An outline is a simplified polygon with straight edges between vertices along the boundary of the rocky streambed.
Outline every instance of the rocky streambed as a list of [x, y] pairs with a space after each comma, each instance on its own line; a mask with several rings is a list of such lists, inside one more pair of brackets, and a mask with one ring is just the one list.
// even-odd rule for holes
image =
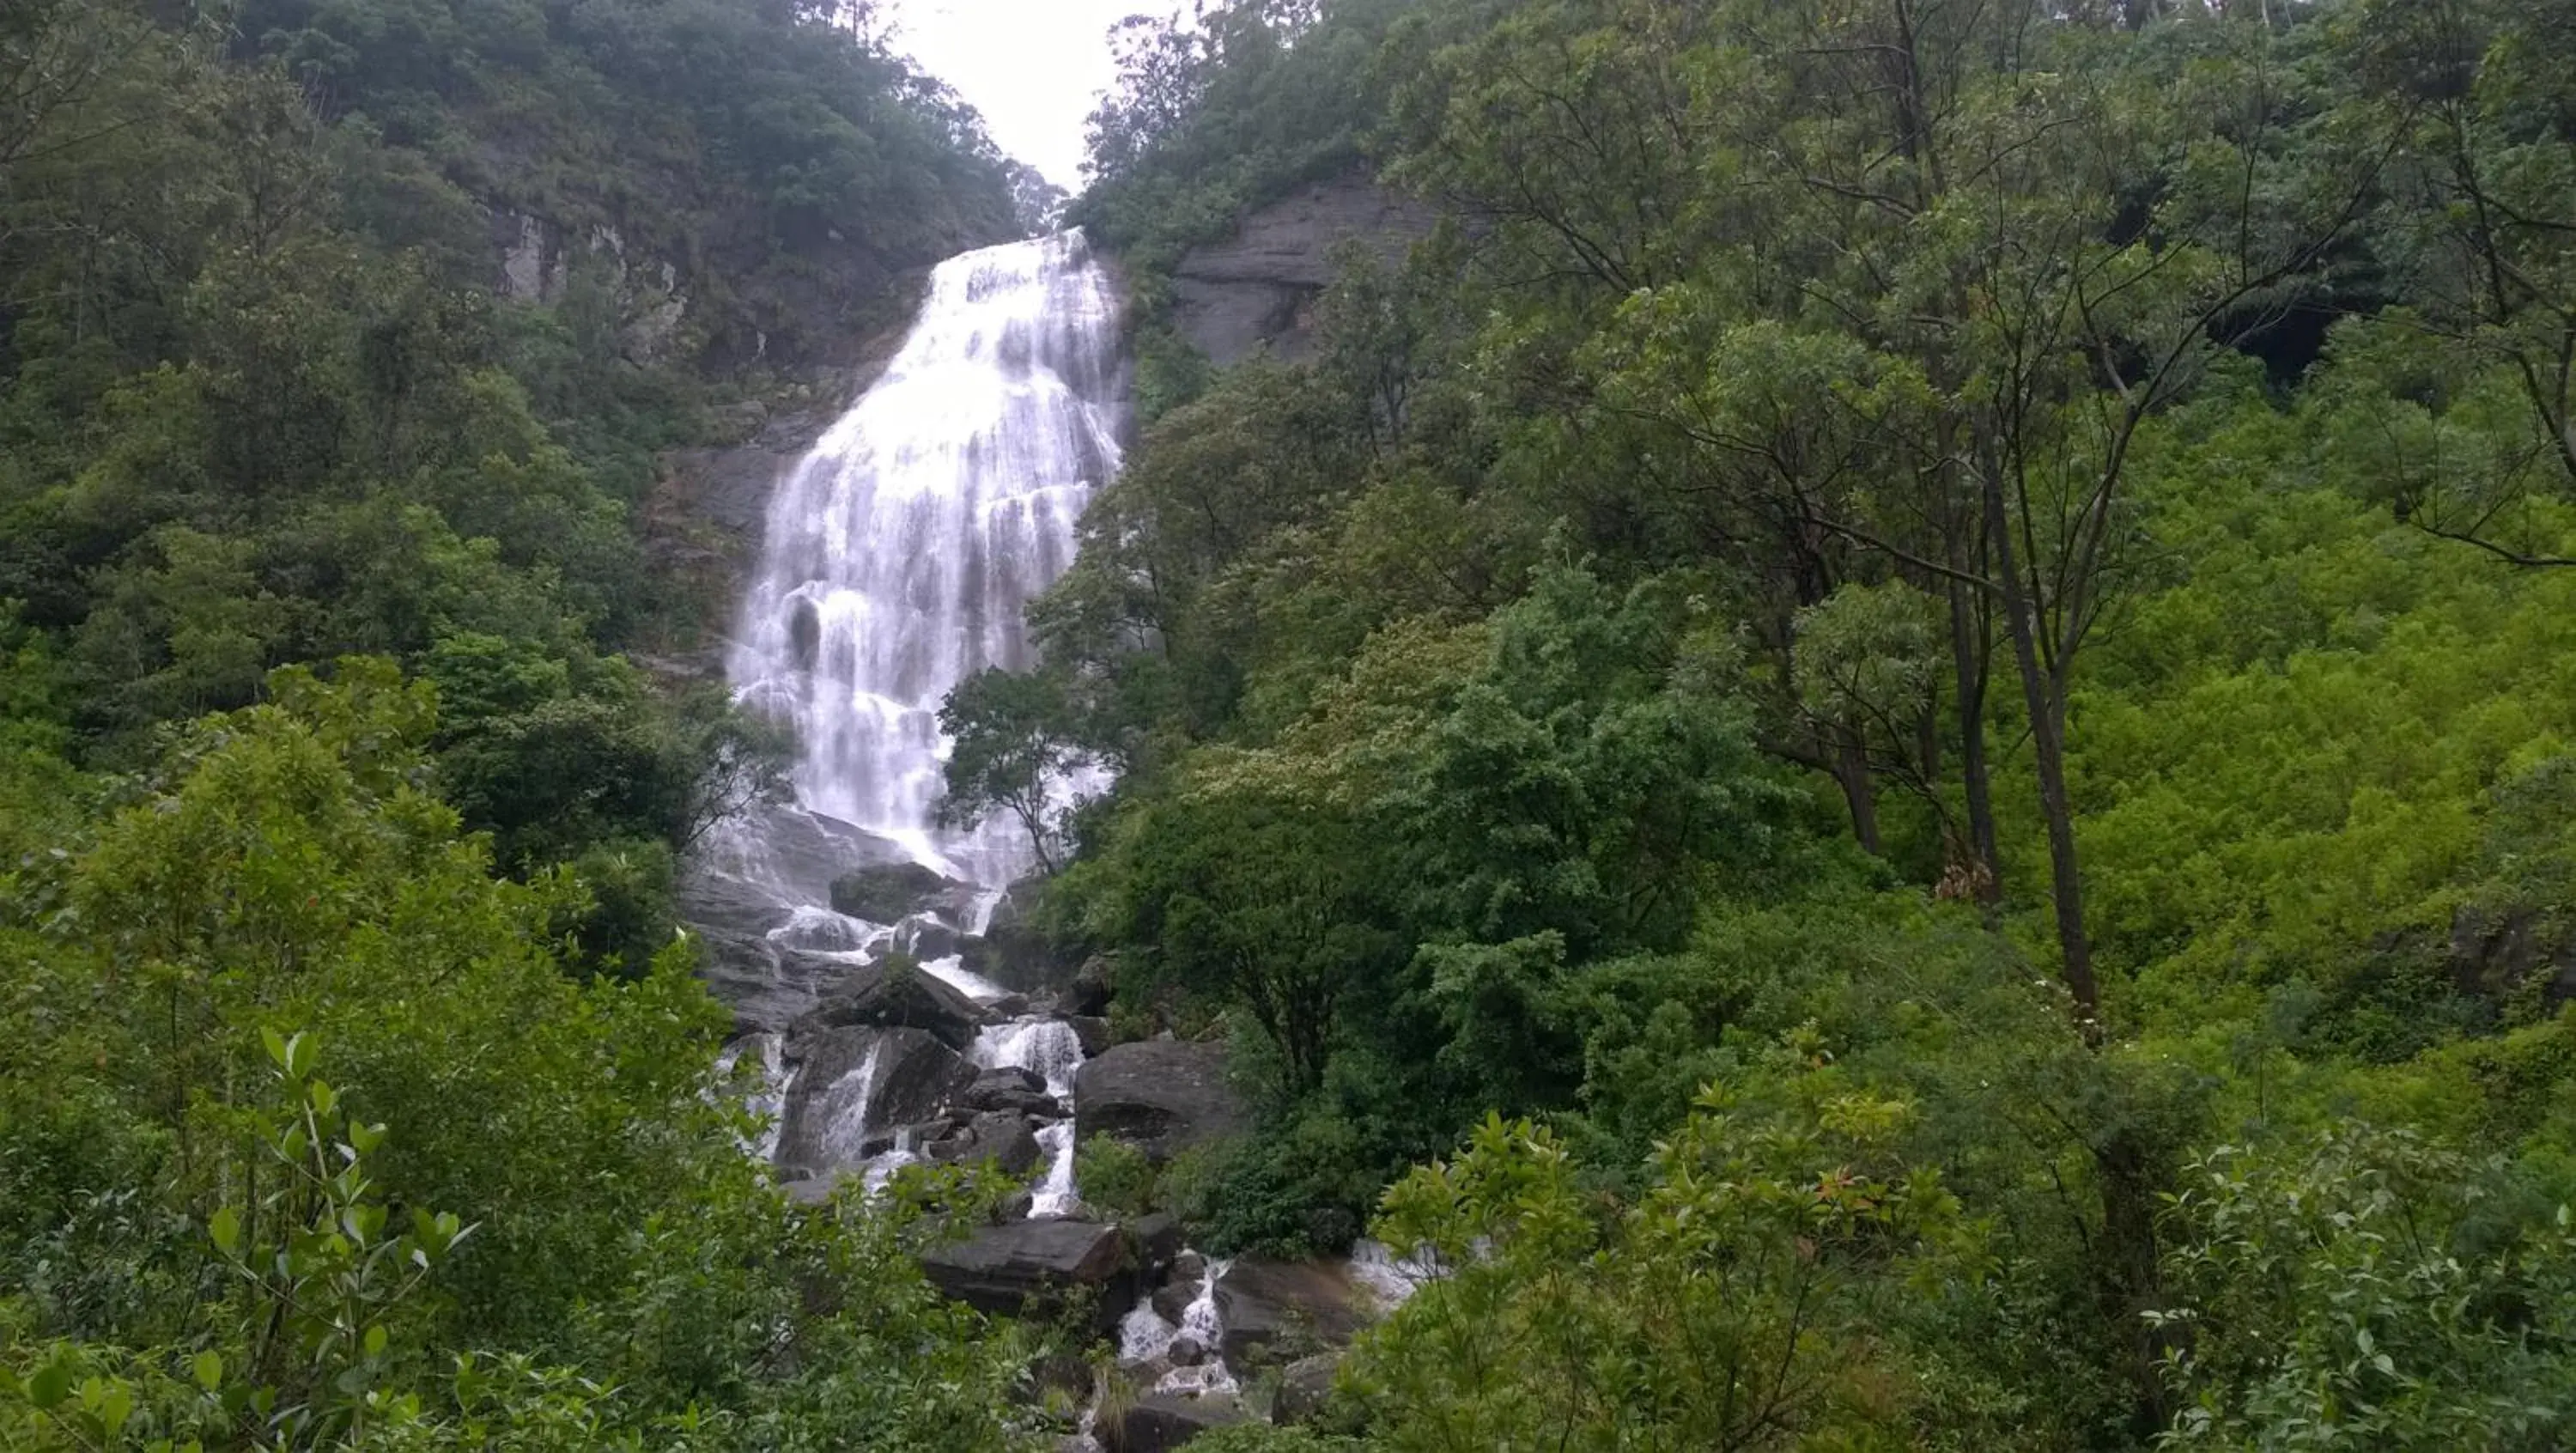
[[[1056, 961], [1018, 925], [1013, 897], [950, 880], [901, 857], [899, 845], [798, 809], [772, 809], [705, 854], [683, 883], [683, 904], [708, 946], [708, 981], [737, 1019], [727, 1058], [771, 1129], [760, 1145], [790, 1198], [818, 1205], [851, 1179], [873, 1191], [908, 1163], [988, 1163], [1027, 1183], [994, 1223], [924, 1259], [928, 1276], [947, 1294], [994, 1315], [1053, 1314], [1079, 1307], [1115, 1352], [1127, 1395], [1103, 1399], [1093, 1387], [1068, 1447], [1110, 1443], [1131, 1453], [1179, 1446], [1207, 1427], [1257, 1416], [1294, 1420], [1318, 1408], [1338, 1347], [1411, 1287], [1412, 1271], [1371, 1246], [1350, 1260], [1211, 1259], [1186, 1244], [1181, 1226], [1166, 1214], [1118, 1220], [1084, 1204], [1075, 1172], [1075, 1145], [1097, 1135], [1125, 1144], [1153, 1164], [1247, 1129], [1246, 1110], [1226, 1081], [1224, 1046], [1163, 1038], [1110, 1043], [1107, 965]], [[1117, 1409], [1116, 1438], [1093, 1426], [1104, 1407]]]

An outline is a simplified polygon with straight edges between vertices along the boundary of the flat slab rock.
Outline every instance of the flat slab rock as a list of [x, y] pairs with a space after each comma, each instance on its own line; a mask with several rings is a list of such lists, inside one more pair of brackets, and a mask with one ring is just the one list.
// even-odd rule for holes
[[1232, 1262], [1218, 1282], [1214, 1298], [1223, 1330], [1221, 1353], [1231, 1365], [1288, 1342], [1343, 1347], [1371, 1320], [1371, 1299], [1351, 1277], [1344, 1263], [1244, 1256]]
[[946, 981], [919, 968], [897, 970], [883, 963], [841, 966], [842, 978], [828, 997], [795, 1020], [790, 1029], [789, 1056], [798, 1056], [798, 1038], [834, 1029], [857, 1027], [922, 1029], [961, 1053], [972, 1046], [982, 1028], [996, 1017]]
[[1035, 1220], [984, 1228], [964, 1241], [932, 1249], [921, 1258], [928, 1279], [946, 1295], [990, 1314], [1016, 1314], [1032, 1301], [1080, 1291], [1098, 1291], [1096, 1313], [1104, 1329], [1115, 1324], [1133, 1298], [1127, 1238], [1116, 1225], [1071, 1220]]
[[1102, 1133], [1143, 1150], [1158, 1165], [1183, 1150], [1239, 1132], [1248, 1126], [1244, 1102], [1225, 1081], [1226, 1048], [1223, 1044], [1162, 1040], [1115, 1045], [1082, 1065], [1075, 1076], [1074, 1099], [1077, 1141]]
[[1123, 1453], [1166, 1453], [1217, 1427], [1247, 1421], [1248, 1415], [1240, 1405], [1227, 1398], [1195, 1398], [1158, 1394], [1138, 1401], [1125, 1412], [1115, 1446]]

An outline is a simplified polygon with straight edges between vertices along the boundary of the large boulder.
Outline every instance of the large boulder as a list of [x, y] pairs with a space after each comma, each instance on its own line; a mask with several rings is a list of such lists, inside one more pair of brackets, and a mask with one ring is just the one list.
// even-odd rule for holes
[[1246, 1126], [1245, 1105], [1224, 1079], [1226, 1053], [1223, 1044], [1160, 1040], [1116, 1045], [1084, 1063], [1075, 1075], [1074, 1092], [1077, 1141], [1102, 1133], [1135, 1146], [1157, 1165], [1185, 1149], [1238, 1132]]
[[1294, 1425], [1313, 1421], [1324, 1412], [1330, 1401], [1340, 1362], [1340, 1353], [1326, 1352], [1301, 1359], [1282, 1369], [1272, 1405], [1271, 1420], [1277, 1425]]
[[799, 926], [829, 930], [836, 925], [816, 923], [812, 905], [824, 901], [831, 881], [863, 865], [900, 855], [898, 845], [835, 819], [784, 806], [761, 806], [714, 835], [691, 856], [675, 884], [676, 907], [704, 947], [703, 974], [713, 995], [734, 1012], [738, 1031], [781, 1030], [825, 996], [850, 969], [848, 962], [800, 954], [796, 950], [844, 946], [817, 939]]
[[1073, 1014], [1065, 1016], [1066, 1022], [1072, 1028], [1085, 1057], [1092, 1057], [1103, 1053], [1111, 1046], [1112, 1036], [1111, 1027], [1106, 1019], [1098, 1016]]
[[953, 985], [905, 960], [860, 965], [840, 961], [841, 980], [831, 995], [797, 1018], [791, 1027], [790, 1054], [795, 1054], [794, 1037], [847, 1027], [912, 1028], [925, 1030], [960, 1052], [969, 1049], [993, 1015]]
[[892, 924], [924, 909], [957, 885], [933, 869], [916, 862], [895, 862], [870, 865], [836, 877], [830, 885], [829, 900], [837, 912], [881, 924]]
[[893, 1126], [928, 1120], [976, 1078], [976, 1070], [945, 1042], [923, 1029], [850, 1026], [809, 1029], [789, 1038], [786, 1056], [794, 1068], [781, 1120], [777, 1159], [780, 1166], [819, 1174], [863, 1164], [871, 1136]]
[[1059, 1011], [1069, 1016], [1097, 1017], [1106, 1014], [1113, 994], [1115, 971], [1110, 959], [1096, 955], [1083, 962], [1058, 997]]
[[1367, 1301], [1343, 1264], [1246, 1256], [1232, 1261], [1216, 1284], [1215, 1301], [1223, 1331], [1222, 1354], [1228, 1362], [1239, 1366], [1253, 1354], [1292, 1345], [1344, 1347], [1368, 1321]]
[[922, 1267], [932, 1283], [947, 1295], [988, 1313], [1016, 1314], [1029, 1304], [1069, 1296], [1090, 1296], [1096, 1324], [1103, 1331], [1113, 1328], [1132, 1301], [1133, 1277], [1126, 1238], [1116, 1226], [1072, 1220], [1020, 1221], [984, 1228], [963, 1242], [937, 1247], [923, 1254]]
[[959, 1107], [980, 1112], [1010, 1111], [1022, 1114], [1056, 1115], [1060, 1113], [1053, 1099], [1045, 1093], [1044, 1081], [1032, 1071], [1015, 1065], [985, 1071], [956, 1098]]
[[1248, 1420], [1242, 1406], [1227, 1398], [1200, 1398], [1159, 1394], [1140, 1400], [1125, 1410], [1114, 1446], [1122, 1453], [1164, 1453], [1182, 1446], [1211, 1429]]
[[778, 903], [828, 903], [833, 882], [866, 867], [905, 862], [905, 850], [895, 842], [837, 818], [784, 804], [765, 804], [748, 809], [744, 817], [709, 835], [708, 841], [692, 854], [693, 872], [757, 884]]
[[1043, 1152], [1026, 1119], [1017, 1113], [993, 1112], [977, 1115], [967, 1128], [973, 1142], [968, 1158], [976, 1161], [991, 1160], [1005, 1173], [1014, 1176], [1025, 1176], [1036, 1166]]
[[1185, 1249], [1183, 1228], [1177, 1217], [1165, 1212], [1154, 1212], [1139, 1218], [1128, 1225], [1128, 1233], [1136, 1248], [1139, 1269], [1149, 1282], [1158, 1280], [1168, 1272]]
[[1023, 926], [993, 927], [984, 936], [960, 939], [955, 946], [966, 968], [984, 978], [1019, 993], [1036, 994], [1056, 991], [1065, 984], [1077, 966], [1055, 952], [1049, 941], [1037, 930]]

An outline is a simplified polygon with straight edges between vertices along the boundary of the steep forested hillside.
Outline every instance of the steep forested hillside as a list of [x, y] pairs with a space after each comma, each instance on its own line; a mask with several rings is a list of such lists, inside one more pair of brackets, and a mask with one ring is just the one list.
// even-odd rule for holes
[[[2576, 24], [2546, 0], [2080, 5], [1644, 0], [1237, 6], [1204, 28], [1148, 35], [1096, 131], [1100, 181], [1075, 213], [1129, 254], [1148, 315], [1141, 447], [1086, 520], [1082, 561], [1035, 614], [1051, 656], [1033, 682], [974, 682], [951, 705], [969, 740], [1041, 741], [1115, 765], [1119, 786], [1054, 824], [1076, 851], [1048, 906], [1067, 941], [1116, 954], [1128, 1032], [1226, 1033], [1269, 1106], [1262, 1133], [1157, 1191], [1221, 1249], [1335, 1246], [1371, 1224], [1458, 1267], [1345, 1362], [1340, 1413], [1368, 1447], [2558, 1447], [2576, 1431], [2570, 878], [2571, 345], [2576, 334]], [[1442, 208], [1448, 225], [1399, 271], [1360, 258], [1319, 308], [1320, 358], [1207, 371], [1149, 321], [1177, 257], [1292, 185], [1361, 164]]]
[[[596, 886], [638, 914], [702, 814], [701, 765], [753, 746], [716, 700], [667, 704], [611, 652], [692, 629], [699, 604], [643, 569], [638, 522], [656, 448], [724, 426], [708, 409], [764, 382], [742, 364], [811, 358], [899, 315], [896, 274], [1011, 231], [1009, 175], [969, 113], [899, 61], [788, 8], [740, 5], [478, 6], [429, 4], [269, 5], [185, 24], [117, 3], [50, 3], [11, 8], [0, 116], [0, 620], [19, 662], [12, 689], [78, 765], [119, 770], [151, 761], [160, 725], [251, 703], [272, 667], [362, 653], [392, 656], [443, 688], [435, 750], [443, 793], [519, 872], [589, 852]], [[642, 923], [601, 927], [598, 945], [622, 954], [661, 935]]]
[[902, 275], [1015, 230], [1012, 172], [955, 99], [838, 19], [799, 6], [688, 0], [563, 4], [404, 0], [204, 6], [17, 0], [0, 8], [0, 1040], [0, 1447], [972, 1447], [998, 1444], [1005, 1349], [932, 1295], [905, 1255], [919, 1231], [899, 1216], [791, 1216], [742, 1151], [743, 1125], [707, 1095], [721, 1031], [668, 906], [674, 854], [775, 775], [777, 742], [713, 690], [661, 686], [621, 654], [704, 631], [699, 602], [656, 576], [641, 531], [658, 448], [713, 438], [907, 308]]
[[[2562, 0], [1242, 0], [1174, 25], [1134, 22], [1073, 217], [1124, 258], [1137, 309], [1139, 438], [1063, 582], [1032, 611], [1044, 664], [959, 688], [949, 817], [1025, 812], [1056, 872], [1021, 903], [1017, 943], [1115, 976], [1104, 1036], [1223, 1041], [1254, 1130], [1160, 1164], [1110, 1138], [1082, 1147], [1082, 1196], [1217, 1257], [1335, 1253], [1372, 1234], [1440, 1272], [1339, 1356], [1244, 1374], [1205, 1450], [2563, 1448], [2576, 1434], [2576, 11]], [[674, 854], [773, 779], [778, 742], [713, 696], [672, 699], [619, 653], [687, 627], [635, 530], [652, 456], [846, 339], [901, 270], [1007, 229], [1015, 178], [953, 102], [863, 38], [866, 15], [713, 0], [247, 2], [231, 14], [39, 0], [0, 12], [0, 1058], [0, 1448], [1004, 1449], [1146, 1426], [1092, 1315], [993, 1322], [935, 1295], [916, 1256], [1004, 1203], [1004, 1180], [943, 1165], [791, 1206], [763, 1166], [665, 892]], [[1444, 218], [1400, 268], [1362, 247], [1313, 311], [1314, 356], [1214, 368], [1169, 321], [1183, 258], [1301, 186], [1362, 172]], [[1051, 774], [1087, 761], [1114, 787], [1065, 804]]]

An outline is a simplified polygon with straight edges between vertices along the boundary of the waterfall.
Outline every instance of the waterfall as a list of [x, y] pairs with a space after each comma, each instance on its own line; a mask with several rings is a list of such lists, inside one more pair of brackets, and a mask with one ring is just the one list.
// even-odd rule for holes
[[985, 1028], [970, 1053], [975, 1063], [984, 1068], [1022, 1068], [1040, 1076], [1047, 1094], [1062, 1101], [1073, 1094], [1073, 1076], [1084, 1058], [1079, 1038], [1071, 1026], [1059, 1019], [1027, 1018]]
[[[948, 748], [936, 718], [947, 693], [977, 671], [1031, 665], [1023, 608], [1071, 563], [1080, 511], [1119, 465], [1125, 382], [1115, 291], [1077, 232], [966, 253], [935, 268], [914, 324], [880, 376], [779, 481], [726, 666], [741, 703], [794, 728], [793, 805], [760, 806], [718, 827], [697, 852], [682, 887], [684, 906], [708, 943], [708, 982], [759, 1040], [765, 1074], [749, 1102], [772, 1122], [757, 1150], [776, 1157], [781, 1123], [815, 1127], [794, 1169], [810, 1178], [859, 1173], [872, 1188], [904, 1163], [967, 1154], [954, 1105], [905, 1125], [880, 1103], [897, 1060], [874, 1038], [854, 1065], [808, 1058], [819, 1039], [795, 1028], [806, 1013], [898, 950], [979, 1006], [1013, 997], [968, 965], [1008, 889], [1035, 859], [1016, 820], [958, 833], [935, 825]], [[1027, 1017], [987, 1033], [983, 1066], [1023, 1065], [1043, 1079], [1056, 1113], [1030, 1116], [1047, 1162], [1033, 1197], [1046, 1215], [1075, 1209], [1069, 1096], [1080, 1043], [1068, 1025]], [[878, 923], [835, 911], [833, 886], [854, 870], [909, 858], [948, 880], [895, 922]]]
[[948, 876], [998, 888], [1024, 872], [1032, 856], [1017, 824], [996, 822], [972, 834], [941, 833], [932, 826], [947, 746], [937, 727], [937, 709], [952, 686], [986, 667], [1028, 665], [1021, 609], [1071, 562], [1075, 523], [1091, 492], [1117, 469], [1122, 385], [1115, 295], [1078, 232], [967, 253], [936, 268], [918, 320], [886, 371], [782, 482], [770, 505], [766, 547], [727, 668], [745, 704], [794, 725], [801, 750], [792, 781], [802, 808], [880, 836]]
[[834, 1165], [860, 1165], [867, 1159], [865, 1149], [869, 1134], [868, 1112], [878, 1090], [883, 1039], [871, 1039], [861, 1061], [831, 1085], [820, 1100], [818, 1112], [825, 1127], [821, 1137], [821, 1146]]

